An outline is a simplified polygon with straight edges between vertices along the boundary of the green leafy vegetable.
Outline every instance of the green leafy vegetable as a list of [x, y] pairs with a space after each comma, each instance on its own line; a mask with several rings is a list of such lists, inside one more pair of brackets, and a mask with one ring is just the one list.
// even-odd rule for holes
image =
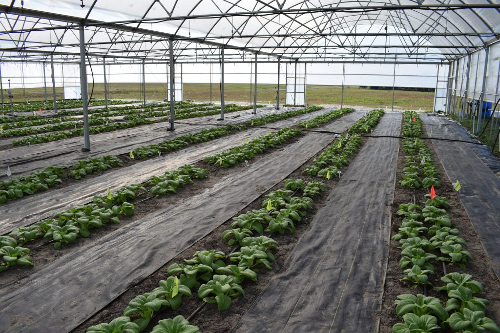
[[242, 287], [237, 283], [236, 284], [234, 276], [221, 275], [214, 275], [212, 280], [209, 281], [205, 284], [201, 285], [198, 292], [198, 296], [208, 303], [217, 303], [219, 311], [223, 311], [228, 309], [231, 304], [231, 299], [240, 295], [244, 295], [245, 294]]

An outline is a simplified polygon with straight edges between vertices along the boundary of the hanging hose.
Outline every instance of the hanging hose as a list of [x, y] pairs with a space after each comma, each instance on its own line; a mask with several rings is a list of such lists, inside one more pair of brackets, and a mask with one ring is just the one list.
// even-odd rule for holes
[[91, 100], [93, 96], [95, 82], [94, 80], [94, 76], [93, 69], [87, 52], [86, 54], [87, 60], [88, 60], [91, 72], [92, 78], [92, 87], [90, 96], [88, 100], [88, 105], [89, 105]]

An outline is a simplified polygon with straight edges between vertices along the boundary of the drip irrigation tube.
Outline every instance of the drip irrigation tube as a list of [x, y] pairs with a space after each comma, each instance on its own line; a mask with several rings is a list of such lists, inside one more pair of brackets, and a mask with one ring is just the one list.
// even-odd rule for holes
[[[427, 140], [432, 140], [452, 142], [457, 142], [468, 143], [478, 145], [484, 145], [484, 143], [465, 140], [453, 139], [442, 138], [432, 137], [421, 137], [418, 139]], [[387, 138], [406, 139], [411, 137], [400, 136], [396, 135], [373, 135], [357, 133], [363, 137], [370, 138]], [[327, 134], [340, 135], [344, 133], [340, 133], [326, 130], [319, 130], [301, 129], [302, 131], [309, 132]], [[253, 128], [260, 128], [278, 130], [281, 128], [270, 127], [264, 126], [256, 126]]]

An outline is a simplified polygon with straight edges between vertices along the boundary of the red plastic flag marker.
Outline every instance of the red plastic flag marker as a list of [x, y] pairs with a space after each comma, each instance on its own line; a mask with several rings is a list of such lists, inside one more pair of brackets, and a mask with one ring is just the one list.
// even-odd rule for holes
[[430, 198], [433, 199], [434, 199], [436, 195], [435, 190], [433, 184], [431, 187], [430, 194]]
[[42, 109], [40, 107], [39, 112], [40, 113], [42, 113]]
[[413, 119], [414, 123], [416, 120], [416, 118], [414, 116]]

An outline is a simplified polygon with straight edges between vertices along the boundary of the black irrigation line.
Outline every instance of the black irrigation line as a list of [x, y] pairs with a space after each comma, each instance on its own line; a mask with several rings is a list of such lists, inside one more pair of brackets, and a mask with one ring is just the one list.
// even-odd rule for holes
[[[434, 140], [452, 142], [457, 142], [473, 144], [478, 145], [483, 145], [485, 144], [480, 142], [474, 141], [463, 140], [457, 139], [452, 139], [433, 137], [419, 137], [419, 139], [426, 140]], [[370, 138], [390, 138], [403, 139], [412, 138], [414, 137], [409, 137], [393, 135], [374, 135], [368, 134], [356, 133], [363, 137]], [[321, 130], [309, 129], [300, 128], [301, 131], [326, 134], [339, 135], [344, 134], [342, 133], [325, 130]], [[267, 129], [280, 130], [281, 128], [274, 127], [270, 126], [254, 126], [251, 128], [260, 128]]]
[[[9, 166], [15, 166], [22, 165], [38, 161], [41, 161], [47, 159], [47, 157], [42, 156], [38, 157], [34, 156], [32, 158], [9, 164]], [[52, 155], [50, 158], [53, 158], [62, 156], [73, 153], [75, 151], [70, 150], [68, 151], [66, 151]], [[0, 177], [0, 178], [4, 178], [2, 177]]]

